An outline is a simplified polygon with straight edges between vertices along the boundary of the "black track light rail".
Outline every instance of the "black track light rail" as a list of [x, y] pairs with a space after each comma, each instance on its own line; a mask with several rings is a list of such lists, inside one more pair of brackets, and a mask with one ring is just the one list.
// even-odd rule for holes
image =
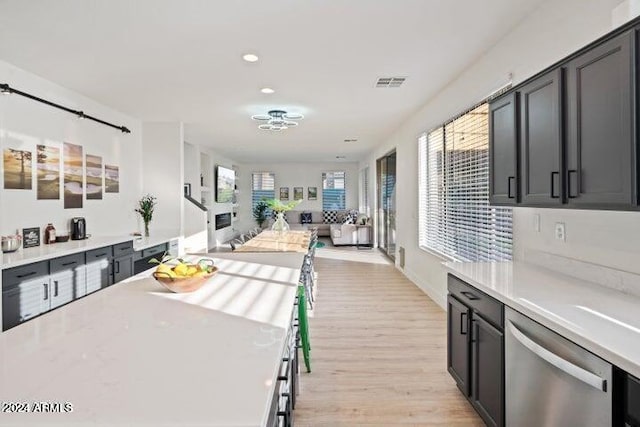
[[58, 109], [65, 111], [74, 115], [81, 119], [87, 119], [118, 130], [124, 133], [132, 133], [126, 126], [119, 126], [114, 124], [86, 114], [82, 111], [72, 109], [64, 106], [27, 93], [14, 88], [3, 82], [0, 86], [0, 92], [4, 94], [16, 94]]

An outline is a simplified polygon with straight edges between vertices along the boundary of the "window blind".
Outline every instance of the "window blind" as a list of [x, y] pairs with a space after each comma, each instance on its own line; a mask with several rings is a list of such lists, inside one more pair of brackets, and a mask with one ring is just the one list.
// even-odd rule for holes
[[254, 172], [252, 175], [252, 210], [258, 202], [264, 199], [271, 199], [275, 197], [275, 174], [270, 172]]
[[484, 103], [479, 106], [419, 138], [420, 174], [420, 190], [419, 195], [420, 211], [419, 244], [424, 248], [438, 252], [459, 261], [491, 261], [511, 259], [512, 243], [512, 209], [489, 206], [488, 153], [488, 104]]
[[323, 190], [323, 198], [322, 202], [323, 210], [332, 210], [345, 209], [346, 203], [345, 204], [346, 192], [345, 179], [346, 179], [344, 171], [338, 171], [336, 172], [325, 172], [322, 174]]

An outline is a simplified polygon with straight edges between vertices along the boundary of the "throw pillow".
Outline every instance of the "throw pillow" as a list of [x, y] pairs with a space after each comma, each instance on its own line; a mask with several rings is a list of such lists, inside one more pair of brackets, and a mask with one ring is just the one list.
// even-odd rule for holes
[[327, 224], [336, 223], [337, 221], [337, 212], [334, 210], [331, 210], [327, 211], [323, 211], [323, 223]]
[[350, 215], [346, 215], [344, 218], [342, 223], [345, 224], [355, 224], [355, 222], [352, 216]]
[[304, 212], [300, 214], [300, 223], [303, 224], [311, 224], [312, 222], [312, 216], [311, 212]]
[[356, 210], [350, 210], [347, 215], [348, 216], [351, 218], [352, 222], [349, 223], [356, 224], [358, 217], [358, 211]]

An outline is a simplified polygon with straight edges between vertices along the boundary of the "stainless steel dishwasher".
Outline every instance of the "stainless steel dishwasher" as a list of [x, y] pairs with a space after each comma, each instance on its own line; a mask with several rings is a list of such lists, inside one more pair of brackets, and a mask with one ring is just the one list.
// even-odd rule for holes
[[505, 308], [505, 417], [506, 425], [510, 427], [527, 427], [556, 426], [569, 427], [610, 426], [612, 422], [612, 365], [529, 318], [511, 309]]

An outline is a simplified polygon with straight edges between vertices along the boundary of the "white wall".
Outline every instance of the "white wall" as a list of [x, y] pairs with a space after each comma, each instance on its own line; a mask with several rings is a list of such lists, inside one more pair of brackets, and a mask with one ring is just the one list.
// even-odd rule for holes
[[[419, 134], [436, 126], [478, 102], [506, 82], [508, 73], [512, 72], [515, 85], [609, 31], [611, 27], [611, 12], [620, 0], [549, 0], [521, 22], [507, 35], [412, 116], [369, 156], [365, 163], [370, 166], [371, 176], [375, 177], [375, 159], [396, 147], [398, 156], [397, 197], [398, 212], [397, 225], [397, 243], [406, 249], [404, 273], [444, 308], [446, 298], [446, 274], [441, 265], [441, 259], [418, 248], [418, 233], [417, 138]], [[640, 237], [640, 227], [633, 222], [640, 218], [632, 213], [539, 210], [543, 227], [541, 233], [532, 233], [532, 209], [515, 209], [514, 218], [515, 257], [521, 257], [529, 246], [553, 252], [563, 253], [598, 263], [617, 265], [635, 271], [640, 267], [632, 265], [631, 260], [638, 251], [631, 243]], [[567, 225], [567, 243], [563, 245], [549, 240], [550, 224], [560, 217]]]
[[120, 193], [103, 193], [103, 200], [83, 200], [83, 209], [64, 209], [62, 179], [59, 200], [36, 200], [36, 163], [34, 154], [32, 190], [4, 190], [4, 167], [0, 163], [0, 234], [5, 235], [27, 227], [46, 227], [47, 223], [52, 222], [60, 234], [68, 231], [70, 218], [78, 216], [86, 217], [88, 233], [94, 235], [122, 235], [138, 230], [136, 215], [133, 210], [142, 188], [142, 176], [139, 166], [141, 159], [141, 125], [139, 121], [85, 97], [0, 60], [0, 81], [18, 89], [113, 123], [125, 126], [131, 130], [131, 134], [124, 134], [119, 131], [88, 120], [79, 120], [75, 116], [17, 95], [0, 96], [0, 147], [34, 151], [38, 143], [62, 149], [63, 141], [83, 145], [83, 155], [90, 154], [101, 156], [104, 164], [118, 165], [120, 169]]
[[[303, 200], [295, 210], [311, 210], [318, 211], [322, 210], [322, 172], [345, 171], [346, 187], [346, 209], [358, 209], [358, 197], [359, 183], [358, 164], [353, 162], [339, 162], [321, 163], [262, 163], [241, 165], [240, 170], [242, 177], [239, 187], [240, 221], [239, 227], [244, 231], [256, 226], [251, 209], [251, 173], [256, 172], [273, 172], [275, 176], [275, 197], [279, 198], [279, 187], [289, 187], [289, 200], [293, 200], [293, 187], [304, 187]], [[318, 187], [318, 199], [314, 201], [308, 201], [308, 187]]]
[[183, 136], [184, 132], [182, 123], [145, 122], [142, 127], [143, 131], [143, 154], [142, 160], [143, 184], [143, 194], [151, 194], [157, 198], [157, 204], [150, 227], [150, 233], [161, 231], [180, 234], [184, 231], [183, 220], [184, 205], [183, 188], [184, 151]]

